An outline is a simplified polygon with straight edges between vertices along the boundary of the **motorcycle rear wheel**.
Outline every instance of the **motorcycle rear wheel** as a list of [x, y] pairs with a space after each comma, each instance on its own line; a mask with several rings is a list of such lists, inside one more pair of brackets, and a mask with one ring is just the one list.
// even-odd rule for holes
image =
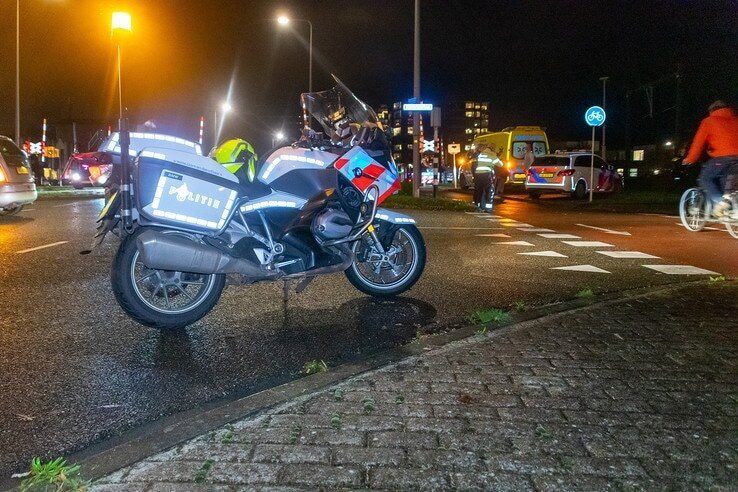
[[113, 291], [117, 301], [123, 310], [138, 323], [161, 330], [169, 330], [180, 329], [197, 321], [203, 317], [216, 305], [225, 286], [225, 275], [207, 275], [147, 269], [140, 260], [136, 238], [144, 229], [139, 229], [136, 233], [126, 236], [119, 247], [112, 267], [111, 280]]
[[363, 238], [353, 244], [352, 249], [356, 257], [355, 261], [345, 272], [348, 279], [357, 289], [372, 296], [383, 297], [396, 296], [410, 289], [420, 277], [424, 269], [426, 261], [426, 249], [423, 237], [417, 227], [410, 225], [403, 225], [392, 229], [392, 237], [384, 255], [379, 252], [368, 237]]

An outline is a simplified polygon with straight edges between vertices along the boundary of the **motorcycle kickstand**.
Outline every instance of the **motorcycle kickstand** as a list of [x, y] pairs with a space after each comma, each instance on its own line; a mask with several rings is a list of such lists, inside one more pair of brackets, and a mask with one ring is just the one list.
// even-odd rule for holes
[[316, 277], [314, 276], [307, 276], [302, 279], [301, 279], [296, 288], [295, 291], [298, 294], [302, 293], [314, 279]]
[[289, 280], [284, 278], [283, 283], [283, 307], [285, 311], [286, 312], [288, 304], [289, 294]]

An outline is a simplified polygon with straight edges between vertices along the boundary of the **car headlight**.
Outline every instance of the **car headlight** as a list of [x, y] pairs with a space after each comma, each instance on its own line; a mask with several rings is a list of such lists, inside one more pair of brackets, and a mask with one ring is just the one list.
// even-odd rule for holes
[[81, 176], [78, 172], [74, 172], [73, 174], [72, 172], [72, 180], [77, 181], [81, 180]]

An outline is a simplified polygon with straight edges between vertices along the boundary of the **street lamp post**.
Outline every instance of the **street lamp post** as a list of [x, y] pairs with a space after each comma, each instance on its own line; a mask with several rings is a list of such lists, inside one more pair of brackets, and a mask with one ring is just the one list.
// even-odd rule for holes
[[132, 24], [130, 14], [126, 12], [113, 12], [111, 22], [111, 35], [115, 38], [117, 49], [117, 63], [119, 106], [119, 133], [120, 155], [120, 189], [122, 202], [121, 207], [121, 216], [123, 223], [124, 229], [130, 230], [132, 218], [131, 213], [131, 193], [129, 165], [129, 154], [130, 136], [128, 130], [126, 121], [123, 114], [121, 68], [121, 36], [132, 31]]
[[[414, 9], [414, 58], [413, 81], [413, 96], [416, 103], [420, 103], [420, 0], [415, 0]], [[413, 114], [413, 172], [412, 176], [413, 188], [413, 196], [417, 198], [420, 196], [421, 175], [419, 146], [420, 144], [420, 123], [419, 121], [420, 113], [416, 111]]]
[[307, 19], [292, 19], [284, 15], [280, 15], [277, 19], [278, 24], [282, 26], [286, 26], [290, 24], [290, 22], [303, 22], [309, 24], [309, 92], [313, 92], [313, 25], [311, 21]]
[[[598, 80], [602, 81], [602, 86], [603, 90], [602, 95], [602, 106], [603, 110], [606, 110], [606, 83], [609, 78], [610, 77], [604, 76]], [[602, 158], [606, 160], [606, 138], [605, 125], [603, 122], [602, 129], [601, 156]]]
[[20, 68], [20, 0], [16, 0], [16, 86], [15, 103], [16, 107], [15, 122], [15, 139], [17, 145], [21, 145], [20, 140], [20, 75], [19, 77]]

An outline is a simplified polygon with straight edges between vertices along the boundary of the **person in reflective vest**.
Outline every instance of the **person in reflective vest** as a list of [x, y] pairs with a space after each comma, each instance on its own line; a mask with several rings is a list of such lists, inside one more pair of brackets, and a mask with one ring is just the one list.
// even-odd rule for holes
[[477, 150], [476, 157], [472, 163], [472, 171], [474, 178], [474, 201], [478, 210], [491, 212], [493, 207], [494, 192], [494, 187], [495, 167], [502, 167], [502, 161], [498, 158], [496, 154], [486, 147], [482, 147]]

